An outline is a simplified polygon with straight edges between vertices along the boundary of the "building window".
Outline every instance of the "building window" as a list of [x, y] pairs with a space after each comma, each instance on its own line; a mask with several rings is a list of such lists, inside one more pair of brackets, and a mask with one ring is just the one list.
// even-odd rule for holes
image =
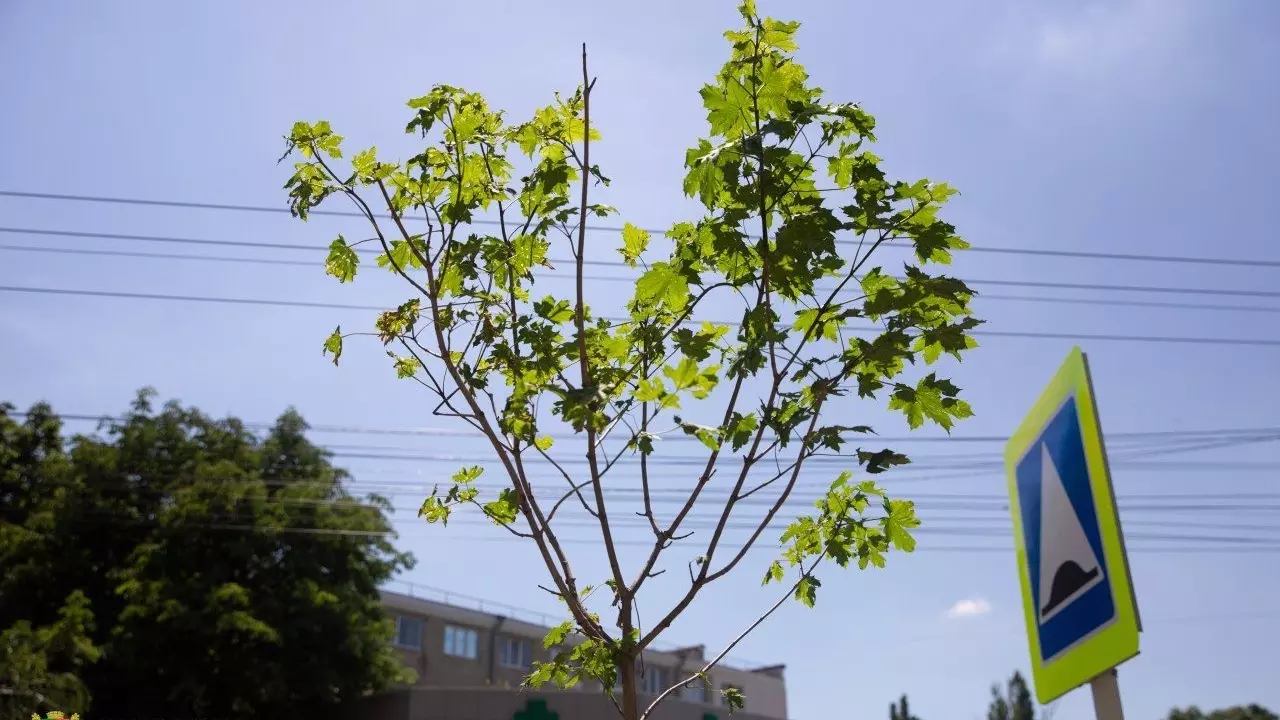
[[645, 668], [642, 678], [642, 692], [649, 695], [659, 695], [669, 687], [669, 674], [668, 669], [654, 666], [650, 666]]
[[444, 635], [444, 653], [449, 656], [470, 659], [476, 659], [478, 655], [478, 635], [477, 630], [450, 625], [446, 625]]
[[420, 650], [422, 646], [422, 635], [423, 623], [421, 619], [401, 616], [396, 616], [396, 636], [395, 644], [402, 647]]
[[719, 693], [718, 700], [719, 704], [727, 706], [727, 700], [723, 691], [734, 690], [740, 695], [742, 694], [742, 687], [731, 684], [725, 684], [721, 686], [721, 693]]
[[701, 679], [696, 679], [682, 686], [681, 697], [687, 701], [699, 703], [706, 703], [707, 699], [707, 683]]
[[518, 669], [527, 669], [531, 667], [531, 654], [529, 641], [508, 637], [502, 637], [499, 643], [499, 662], [504, 667]]

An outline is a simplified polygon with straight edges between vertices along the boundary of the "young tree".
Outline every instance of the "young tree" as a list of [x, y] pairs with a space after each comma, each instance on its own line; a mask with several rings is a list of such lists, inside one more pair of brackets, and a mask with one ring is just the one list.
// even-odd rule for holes
[[[426, 147], [404, 163], [383, 162], [370, 147], [339, 168], [343, 140], [326, 121], [296, 123], [285, 141], [296, 170], [287, 183], [292, 213], [303, 219], [330, 195], [346, 196], [368, 221], [374, 238], [352, 242], [341, 236], [331, 243], [325, 270], [343, 283], [355, 279], [366, 241], [376, 244], [378, 266], [396, 274], [414, 294], [375, 321], [375, 333], [332, 332], [323, 347], [337, 365], [350, 335], [376, 334], [387, 347], [398, 376], [416, 381], [437, 398], [434, 412], [467, 424], [481, 436], [506, 486], [494, 496], [481, 497], [481, 467], [462, 467], [419, 511], [429, 522], [444, 522], [460, 506], [473, 506], [506, 531], [533, 544], [570, 619], [547, 635], [548, 648], [576, 636], [572, 649], [534, 668], [528, 683], [570, 685], [592, 677], [608, 689], [620, 678], [619, 711], [629, 720], [646, 716], [678, 686], [699, 681], [743, 636], [689, 677], [642, 705], [637, 691], [636, 660], [710, 584], [730, 573], [790, 506], [786, 505], [810, 458], [820, 453], [845, 453], [852, 438], [872, 428], [830, 416], [842, 396], [885, 400], [915, 428], [929, 421], [947, 429], [972, 412], [953, 383], [934, 372], [907, 374], [908, 366], [972, 349], [971, 291], [959, 279], [926, 273], [923, 264], [945, 263], [966, 244], [937, 213], [955, 191], [943, 183], [889, 181], [870, 149], [874, 118], [856, 104], [827, 102], [793, 58], [797, 23], [761, 18], [749, 0], [740, 9], [745, 25], [727, 34], [731, 58], [701, 93], [711, 132], [686, 153], [684, 190], [706, 209], [699, 221], [675, 223], [660, 241], [630, 223], [621, 230], [620, 261], [640, 272], [626, 301], [587, 303], [584, 268], [595, 248], [587, 242], [588, 222], [618, 212], [592, 199], [592, 190], [609, 181], [591, 157], [600, 135], [592, 123], [593, 80], [582, 48], [582, 85], [524, 122], [511, 124], [479, 94], [443, 84], [408, 103], [413, 113], [405, 131], [423, 136]], [[813, 511], [795, 518], [780, 535], [782, 550], [763, 582], [785, 584], [788, 591], [742, 634], [751, 631], [790, 596], [814, 604], [820, 562], [882, 566], [890, 548], [911, 551], [917, 520], [912, 502], [889, 498], [875, 482], [842, 472]], [[642, 630], [636, 619], [636, 602], [674, 544], [689, 540], [690, 511], [715, 501], [714, 524], [678, 601]], [[609, 622], [596, 614], [558, 536], [556, 522], [577, 505], [598, 528], [606, 561]], [[655, 513], [651, 482], [660, 440], [672, 433], [701, 440], [706, 452], [688, 478], [686, 498], [670, 518]], [[618, 509], [605, 501], [604, 478], [624, 467], [636, 470], [640, 509], [653, 543], [638, 568], [624, 568], [618, 557]], [[872, 476], [909, 460], [897, 451], [856, 449], [847, 456]], [[869, 263], [886, 244], [909, 246], [915, 253], [899, 277]], [[768, 507], [741, 542], [728, 542], [728, 531], [749, 498]], [[530, 469], [552, 467], [565, 484], [561, 491], [535, 486]], [[552, 243], [562, 236], [572, 276], [553, 274]], [[741, 309], [736, 325], [706, 318], [715, 302]], [[741, 694], [728, 690], [729, 706], [742, 707]], [[574, 456], [586, 462], [580, 473], [565, 460]], [[728, 499], [711, 499], [712, 484]]]

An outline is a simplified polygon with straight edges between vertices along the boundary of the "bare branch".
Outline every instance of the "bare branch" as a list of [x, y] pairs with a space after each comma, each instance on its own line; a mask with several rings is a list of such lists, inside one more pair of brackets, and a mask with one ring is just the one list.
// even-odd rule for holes
[[[652, 506], [647, 453], [641, 452], [640, 463], [640, 469], [643, 497], [643, 515], [648, 521], [656, 540], [660, 543], [664, 538], [655, 518], [654, 511]], [[641, 404], [641, 427], [640, 432], [647, 432], [649, 425], [649, 403], [645, 402]], [[648, 369], [644, 368], [646, 373]]]
[[810, 575], [825, 558], [826, 554], [825, 549], [810, 565], [807, 570], [803, 570], [799, 579], [776, 602], [740, 633], [724, 648], [698, 671], [684, 680], [673, 685], [658, 695], [640, 716], [640, 720], [648, 718], [658, 705], [675, 691], [691, 682], [697, 681], [720, 662], [747, 636], [763, 623], [787, 601], [796, 591], [803, 580]]
[[[545, 520], [521, 468], [517, 466], [501, 439], [502, 434], [493, 427], [487, 415], [479, 405], [449, 353], [449, 344], [440, 326], [440, 306], [435, 269], [415, 248], [397, 210], [391, 201], [384, 184], [380, 182], [379, 186], [395, 223], [410, 249], [425, 267], [429, 290], [414, 281], [391, 259], [393, 268], [417, 287], [422, 288], [431, 305], [434, 334], [442, 362], [494, 450], [518, 493], [520, 500], [520, 507], [546, 566], [557, 586], [561, 587], [566, 598], [577, 598], [576, 584], [567, 557], [556, 536], [548, 530]], [[580, 627], [608, 638], [603, 628], [591, 619], [578, 602], [568, 601], [570, 609]], [[390, 258], [389, 246], [378, 229], [379, 236]], [[454, 221], [450, 230], [450, 237], [457, 228]], [[463, 172], [459, 160], [459, 173]]]
[[[581, 171], [579, 221], [575, 266], [575, 288], [576, 296], [574, 316], [580, 373], [580, 386], [585, 393], [595, 385], [588, 352], [585, 323], [584, 256], [590, 181], [590, 98], [593, 85], [588, 73], [586, 43], [582, 45], [583, 109], [584, 132]], [[597, 455], [595, 421], [596, 400], [588, 400], [588, 418], [585, 424], [587, 444], [586, 455], [599, 523], [612, 575], [619, 593], [623, 599], [624, 631], [629, 629], [630, 607], [604, 498]]]

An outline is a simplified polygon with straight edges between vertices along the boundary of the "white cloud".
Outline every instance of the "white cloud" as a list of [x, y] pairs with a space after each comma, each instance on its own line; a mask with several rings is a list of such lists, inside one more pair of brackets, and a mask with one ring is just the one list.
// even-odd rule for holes
[[1188, 51], [1198, 19], [1198, 7], [1187, 0], [1086, 0], [1061, 6], [1036, 3], [1004, 2], [1002, 18], [989, 27], [988, 59], [994, 63], [1015, 69], [1031, 84], [1070, 82], [1097, 93], [1099, 83], [1143, 86], [1163, 80], [1165, 84], [1186, 81], [1184, 64], [1174, 62]]
[[988, 601], [980, 597], [976, 597], [968, 599], [964, 599], [957, 602], [947, 611], [947, 618], [956, 619], [979, 616], [987, 614], [991, 612], [991, 607]]
[[1182, 44], [1191, 26], [1191, 9], [1186, 2], [1163, 0], [1130, 0], [1126, 2], [1117, 2], [1078, 7], [1075, 13], [1041, 19], [1037, 40], [1039, 59], [1046, 64], [1071, 72], [1092, 75], [1130, 69], [1133, 64], [1159, 65]]

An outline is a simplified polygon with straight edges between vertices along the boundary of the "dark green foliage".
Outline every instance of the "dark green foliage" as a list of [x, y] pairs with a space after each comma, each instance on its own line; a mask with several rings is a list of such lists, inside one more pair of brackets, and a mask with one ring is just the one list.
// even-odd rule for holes
[[1003, 694], [999, 685], [993, 685], [991, 689], [992, 700], [989, 705], [987, 714], [988, 720], [1035, 720], [1035, 705], [1028, 687], [1020, 672], [1016, 671], [1007, 683], [1006, 689]]
[[1167, 720], [1280, 720], [1277, 714], [1262, 706], [1255, 704], [1244, 706], [1235, 706], [1206, 713], [1194, 706], [1183, 709], [1174, 708], [1168, 716]]
[[910, 713], [907, 696], [903, 694], [897, 704], [890, 704], [890, 720], [919, 720], [919, 718]]
[[[173, 402], [156, 411], [152, 391], [143, 391], [122, 420], [102, 423], [97, 435], [63, 438], [58, 418], [47, 405], [34, 406], [21, 424], [9, 416], [12, 406], [0, 406], [0, 563], [0, 628], [21, 636], [28, 625], [77, 638], [45, 662], [51, 688], [63, 672], [75, 670], [91, 692], [94, 715], [253, 716], [300, 702], [321, 703], [355, 697], [402, 679], [403, 671], [388, 644], [392, 626], [381, 609], [377, 586], [413, 561], [389, 544], [385, 499], [355, 499], [342, 487], [347, 473], [330, 465], [326, 454], [305, 439], [306, 424], [294, 410], [284, 412], [265, 439], [257, 439], [236, 419], [216, 420]], [[85, 711], [88, 700], [76, 695], [53, 710]], [[0, 687], [12, 683], [15, 670], [8, 660], [0, 670]], [[76, 633], [66, 628], [70, 611], [78, 614]]]
[[29, 621], [20, 621], [0, 632], [0, 720], [26, 720], [34, 710], [56, 711], [62, 708], [77, 710], [87, 707], [89, 700], [88, 689], [78, 676], [86, 664], [99, 658], [99, 651], [88, 638], [93, 626], [93, 617], [86, 598], [80, 591], [73, 591], [58, 612], [58, 619], [50, 625], [34, 628]]

